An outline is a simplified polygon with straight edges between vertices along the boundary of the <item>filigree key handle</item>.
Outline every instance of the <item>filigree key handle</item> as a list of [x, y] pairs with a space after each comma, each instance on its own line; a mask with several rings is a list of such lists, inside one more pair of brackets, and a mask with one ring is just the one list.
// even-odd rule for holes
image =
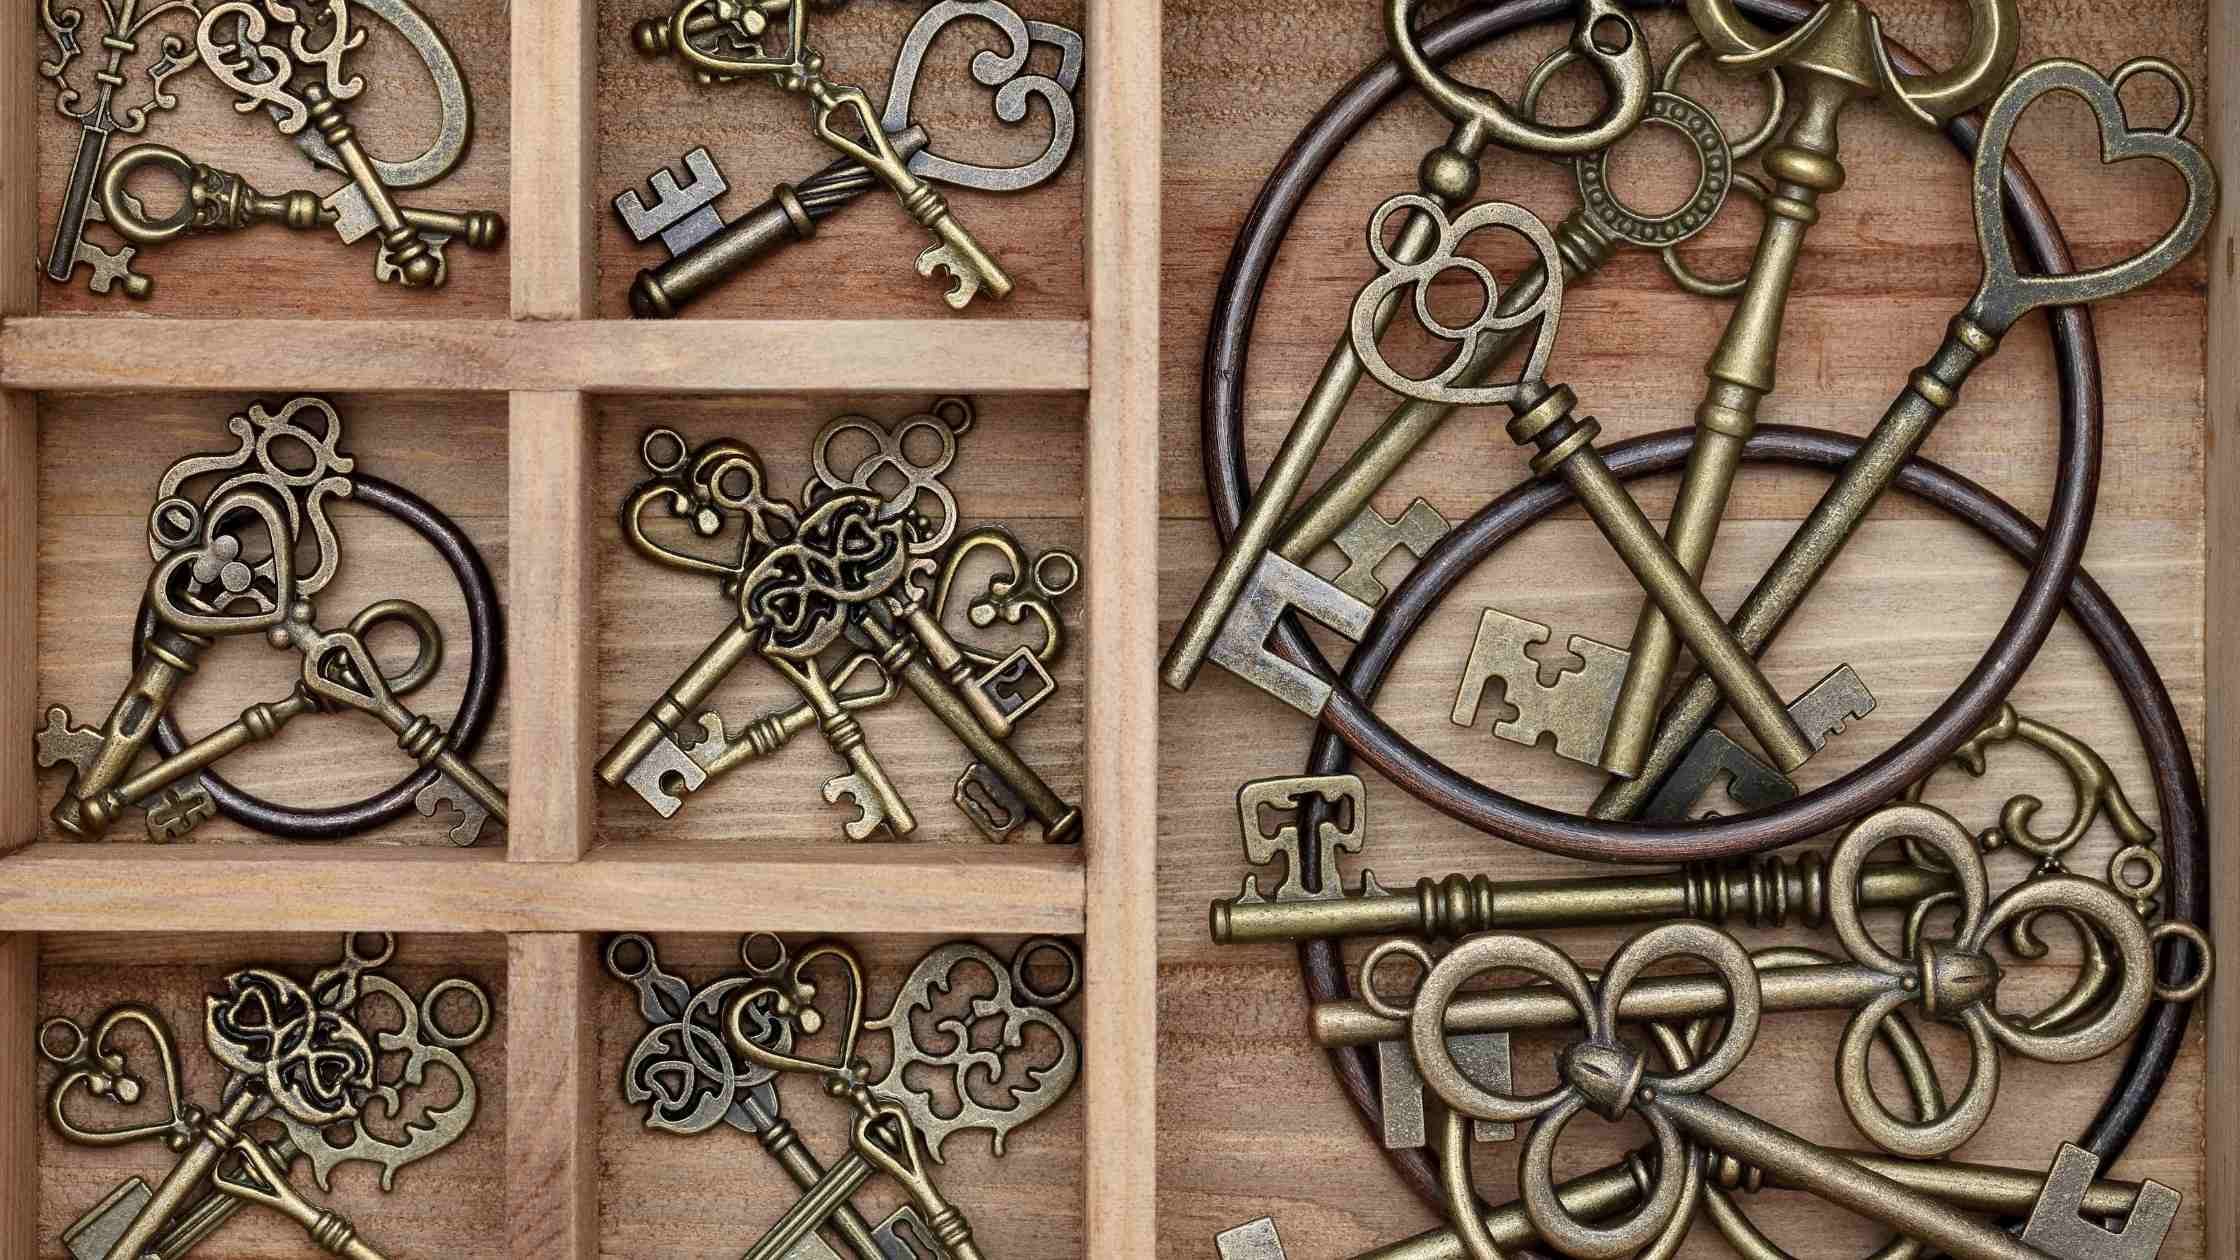
[[[1757, 972], [1743, 946], [1719, 930], [1700, 924], [1670, 924], [1641, 933], [1618, 952], [1598, 982], [1590, 982], [1568, 956], [1536, 939], [1503, 935], [1477, 937], [1460, 945], [1428, 975], [1409, 1017], [1410, 1046], [1427, 1082], [1460, 1115], [1534, 1123], [1520, 1158], [1520, 1201], [1541, 1238], [1570, 1256], [1601, 1260], [1628, 1254], [1679, 1228], [1702, 1188], [1700, 1149], [1724, 1154], [1966, 1260], [2040, 1260], [2047, 1253], [1836, 1151], [1814, 1144], [1707, 1096], [1747, 1055], [1755, 1036], [1762, 1006]], [[1444, 1011], [1471, 977], [1494, 970], [1522, 970], [1547, 980], [1573, 1007], [1586, 1035], [1561, 1054], [1558, 1087], [1540, 1095], [1523, 1097], [1491, 1093], [1463, 1078], [1445, 1049]], [[1643, 1206], [1616, 1222], [1591, 1226], [1563, 1203], [1553, 1177], [1554, 1151], [1569, 1120], [1588, 1108], [1613, 1121], [1632, 1111], [1650, 1124], [1657, 1145], [1655, 1180]], [[1680, 957], [1707, 961], [1727, 995], [1724, 1034], [1694, 1066], [1674, 1074], [1649, 1071], [1645, 1055], [1618, 1037], [1626, 994], [1651, 967]], [[1467, 1183], [1467, 1166], [1443, 1168], [1452, 1219], [1470, 1255], [1484, 1260], [1499, 1256]]]
[[[944, 301], [961, 310], [983, 289], [997, 299], [1008, 297], [1014, 285], [1009, 276], [952, 213], [946, 200], [915, 172], [896, 148], [869, 96], [859, 87], [835, 83], [824, 74], [824, 58], [806, 42], [808, 0], [682, 0], [664, 27], [639, 35], [641, 50], [674, 54], [716, 79], [761, 76], [811, 100], [814, 132], [829, 145], [879, 177], [896, 195], [907, 212], [939, 240], [917, 258], [916, 269], [922, 277], [946, 270], [951, 279]], [[782, 24], [784, 39], [775, 38]]]
[[[1485, 201], [1452, 218], [1439, 200], [1412, 193], [1388, 199], [1370, 219], [1367, 241], [1381, 272], [1359, 293], [1351, 312], [1351, 347], [1361, 366], [1376, 380], [1403, 396], [1457, 406], [1507, 405], [1513, 414], [1507, 430], [1513, 442], [1538, 449], [1531, 466], [1537, 475], [1560, 474], [1640, 584], [1671, 616], [1688, 646], [1723, 685], [1745, 723], [1781, 769], [1792, 770], [1809, 758], [1817, 745], [1799, 728], [1780, 697], [1608, 467], [1594, 445], [1599, 422], [1575, 416], [1576, 398], [1568, 386], [1550, 386], [1545, 378], [1565, 291], [1555, 239], [1541, 220], [1516, 204]], [[1461, 250], [1469, 236], [1486, 229], [1506, 230], [1524, 239], [1537, 252], [1545, 278], [1537, 299], [1513, 310], [1502, 307], [1501, 288], [1487, 267]], [[1391, 366], [1378, 344], [1394, 311], [1411, 290], [1415, 322], [1456, 349], [1437, 373], [1419, 380]], [[1468, 384], [1463, 379], [1482, 342], [1531, 325], [1537, 328], [1529, 357], [1513, 382]], [[1446, 324], [1430, 308], [1430, 286], [1449, 273], [1475, 280], [1484, 302], [1474, 318], [1460, 326]], [[1388, 245], [1388, 225], [1405, 214], [1399, 245]]]
[[[284, 594], [311, 596], [323, 589], [339, 568], [340, 552], [328, 510], [329, 501], [350, 496], [355, 461], [340, 450], [342, 427], [338, 413], [323, 399], [301, 396], [274, 413], [258, 402], [226, 423], [239, 445], [231, 453], [191, 455], [174, 463], [159, 481], [147, 531], [150, 556], [158, 565], [149, 582], [171, 590], [173, 602], [197, 614], [196, 627], [184, 628], [160, 620], [141, 648], [142, 663], [98, 732], [71, 729], [66, 710], [49, 709], [47, 728], [39, 737], [39, 765], [73, 764], [75, 772], [69, 791], [49, 815], [64, 832], [83, 835], [82, 805], [127, 776], [179, 688], [216, 637], [264, 632]], [[245, 491], [262, 492], [256, 512], [233, 497]], [[199, 501], [188, 494], [203, 484], [212, 484]]]
[[[1044, 1112], [1066, 1093], [1078, 1071], [1078, 1042], [1050, 1010], [1073, 996], [1081, 973], [1071, 947], [1050, 937], [1025, 942], [1007, 967], [969, 942], [942, 947], [923, 959], [885, 1017], [866, 1023], [863, 966], [852, 950], [834, 941], [807, 949], [782, 973], [733, 998], [725, 1012], [725, 1034], [735, 1052], [782, 1072], [800, 1072], [821, 1078], [827, 1093], [857, 1110], [851, 1154], [833, 1168], [749, 1251], [746, 1260], [780, 1260], [846, 1201], [873, 1171], [884, 1171], [902, 1185], [926, 1222], [928, 1234], [952, 1260], [983, 1260], [964, 1215], [944, 1198], [923, 1161], [947, 1134], [964, 1127], [989, 1127], [1000, 1155], [1003, 1134]], [[907, 1030], [912, 1015], [968, 961], [997, 977], [995, 995], [975, 1001], [973, 1022], [1001, 1014], [1005, 1019], [998, 1049], [974, 1050], [968, 1026], [945, 1022], [939, 1027], [953, 1045], [926, 1053]], [[823, 1030], [828, 1021], [817, 1005], [819, 989], [808, 973], [820, 963], [840, 974], [842, 1013], [834, 1026], [840, 1044], [831, 1059], [812, 1059], [773, 1051], [755, 1041], [751, 1025], [758, 1005], [765, 1003], [811, 1037]], [[1003, 1079], [1002, 1049], [1017, 1049], [1028, 1022], [1058, 1033], [1061, 1049], [1054, 1064], [1031, 1075], [1030, 1089], [1014, 1091], [1019, 1103], [1008, 1110], [983, 1107], [966, 1092], [966, 1080], [977, 1067], [993, 1082]], [[928, 1065], [952, 1069], [963, 1113], [928, 1136], [916, 1117], [930, 1113], [905, 1074]], [[895, 1060], [886, 1078], [872, 1084], [868, 1065], [856, 1056], [857, 1044], [866, 1028], [888, 1031], [895, 1037]], [[1050, 949], [1060, 954], [1067, 971], [1063, 983], [1038, 990], [1026, 972], [1032, 958]]]
[[[2148, 57], [2126, 63], [2109, 76], [2069, 59], [2038, 62], [2014, 77], [1986, 112], [1971, 174], [1977, 240], [1984, 262], [1982, 282], [1929, 361], [1916, 371], [1850, 461], [1735, 612], [1730, 622], [1737, 640], [1752, 653], [1763, 652], [1825, 572], [1906, 461], [1959, 401], [1965, 382], [2002, 347], [2004, 335], [2027, 314], [2042, 307], [2090, 304], [2130, 292], [2166, 274], [2195, 249], [2206, 233], [2218, 201], [2216, 174], [2207, 156], [2183, 136], [2192, 116], [2192, 90], [2183, 73], [2166, 61]], [[2023, 275], [2018, 271], [2007, 234], [2005, 164], [2017, 121], [2032, 105], [2060, 91], [2087, 103], [2099, 127], [2104, 164], [2146, 159], [2172, 167], [2188, 187], [2183, 209], [2167, 232], [2140, 253], [2109, 265], [2058, 275]], [[1719, 711], [1724, 683], [1699, 675], [1687, 680], [1665, 707], [1639, 778], [1607, 785], [1590, 812], [1597, 818], [1625, 818], [1637, 813]], [[2178, 111], [2167, 128], [2132, 127], [2120, 93], [2125, 84], [2141, 76], [2164, 79], [2178, 95]], [[1891, 796], [1907, 786], [1893, 781]]]
[[[1764, 1010], [1851, 1009], [1836, 1061], [1839, 1090], [1855, 1125], [1881, 1148], [1918, 1158], [1948, 1152], [1979, 1130], [1996, 1100], [2003, 1048], [2045, 1062], [2079, 1062], [2105, 1053], [2131, 1035], [2152, 997], [2166, 995], [2154, 977], [2153, 937], [2124, 897], [2097, 882], [2064, 875], [2029, 880], [1993, 899], [1972, 839], [1952, 817], [1924, 805], [1893, 805], [1854, 826], [1829, 859], [1830, 925], [1852, 962], [1769, 970], [1753, 988], [1752, 1001]], [[1916, 1123], [1900, 1120], [1876, 1095], [1866, 1066], [1874, 1036], [1892, 1014], [1910, 1006], [1929, 1019], [1955, 1024], [1968, 1036], [1972, 1058], [1970, 1083], [1956, 1102]], [[1863, 925], [1859, 887], [1875, 849], [1906, 838], [1926, 846], [1957, 885], [1958, 920], [1949, 936], [1927, 937], [1907, 956], [1892, 955], [1873, 940]], [[2049, 911], [2070, 916], [2114, 953], [2112, 969], [2089, 964], [2080, 971], [2080, 990], [2045, 1013], [2021, 1019], [1997, 1008], [2002, 972], [1988, 947], [2010, 923]], [[1576, 1011], [1556, 989], [1513, 989], [1439, 1000], [1450, 1035], [1570, 1026]], [[1374, 989], [1374, 963], [1365, 963], [1362, 1000], [1321, 1005], [1314, 1014], [1315, 1037], [1325, 1045], [1360, 1044], [1417, 1032], [1417, 1013]], [[1717, 986], [1695, 978], [1657, 978], [1623, 986], [1626, 1001], [1611, 1012], [1626, 1020], [1703, 1018], [1719, 1015], [1726, 1000]], [[1445, 967], [1411, 942], [1395, 940], [1371, 954], [1411, 953], [1433, 973]]]
[[[1553, 126], [1529, 120], [1490, 92], [1452, 81], [1431, 64], [1416, 43], [1412, 22], [1419, 0], [1385, 0], [1385, 27], [1395, 55], [1417, 84], [1456, 125], [1445, 143], [1426, 156], [1420, 168], [1421, 202], [1442, 210], [1466, 202], [1477, 188], [1481, 158], [1489, 144], [1554, 156], [1577, 156], [1605, 147], [1637, 126], [1648, 106], [1654, 75], [1646, 44], [1634, 22], [1614, 0], [1576, 0], [1571, 46], [1600, 76], [1610, 99], [1603, 116], [1582, 127]], [[1161, 679], [1174, 690], [1186, 690], [1215, 648], [1249, 588], [1261, 582], [1257, 571], [1360, 378], [1361, 362], [1343, 338], [1332, 353], [1271, 464], [1259, 490], [1175, 638], [1162, 665]], [[1439, 240], [1439, 223], [1423, 215], [1410, 215], [1392, 253], [1413, 264]], [[1396, 302], [1383, 304], [1377, 316], [1380, 331], [1398, 308]]]
[[[196, 36], [202, 61], [219, 81], [241, 97], [234, 107], [243, 114], [268, 106], [276, 108], [275, 124], [283, 135], [294, 136], [310, 124], [337, 155], [379, 222], [385, 259], [399, 281], [409, 287], [432, 287], [439, 279], [439, 266], [431, 248], [398, 211], [381, 177], [358, 142], [341, 105], [364, 91], [364, 78], [344, 75], [342, 57], [363, 43], [365, 32], [354, 30], [348, 0], [226, 0], [205, 12]], [[281, 28], [286, 31], [286, 45], [267, 40], [278, 39]]]
[[[80, 262], [92, 267], [91, 289], [104, 294], [121, 278], [128, 296], [145, 299], [152, 290], [152, 281], [131, 272], [132, 248], [112, 255], [84, 241], [84, 226], [97, 208], [92, 196], [112, 135], [143, 133], [152, 111], [175, 108], [178, 97], [165, 90], [165, 80], [194, 64], [197, 54], [180, 35], [165, 33], [158, 40], [147, 28], [165, 15], [197, 14], [196, 0], [106, 0], [97, 6], [106, 23], [98, 41], [106, 60], [93, 76], [98, 87], [92, 102], [78, 109], [84, 94], [66, 78], [69, 65], [86, 50], [80, 42], [85, 10], [55, 7], [56, 0], [38, 0], [38, 14], [44, 32], [57, 51], [57, 58], [39, 62], [40, 75], [57, 83], [57, 112], [81, 125], [79, 144], [45, 269], [50, 279], [67, 283]], [[154, 39], [159, 56], [146, 67], [149, 99], [129, 105], [124, 99], [126, 63], [143, 52], [143, 41]]]
[[[1696, 440], [1665, 534], [1674, 555], [1692, 576], [1702, 576], [1745, 444], [1756, 428], [1758, 404], [1772, 389], [1785, 307], [1808, 230], [1820, 218], [1819, 198], [1842, 187], [1847, 174], [1838, 158], [1837, 124], [1844, 109], [1860, 98], [1881, 95], [1923, 126], [1936, 127], [1992, 98], [2014, 64], [2020, 30], [2018, 0], [1969, 0], [1971, 40], [1953, 68], [1919, 76], [1894, 69], [1876, 17], [1856, 0], [1831, 0], [1785, 37], [1776, 38], [1742, 17], [1730, 0], [1690, 0], [1689, 12], [1721, 66], [1739, 72], [1777, 71], [1792, 79], [1801, 106], [1785, 134], [1766, 154], [1765, 167], [1774, 181], [1755, 258], [1721, 341], [1706, 366], [1707, 386], [1695, 414]], [[1611, 722], [1606, 766], [1625, 778], [1637, 776], [1647, 753], [1679, 644], [1661, 609], [1644, 601], [1629, 645], [1632, 655]]]

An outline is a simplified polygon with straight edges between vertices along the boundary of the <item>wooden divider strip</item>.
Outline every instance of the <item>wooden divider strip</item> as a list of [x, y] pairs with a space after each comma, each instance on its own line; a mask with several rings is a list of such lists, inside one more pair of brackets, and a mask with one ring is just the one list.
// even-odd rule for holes
[[596, 166], [596, 58], [597, 0], [537, 0], [512, 6], [511, 134], [513, 142], [508, 250], [514, 318], [526, 320], [577, 320], [592, 312], [596, 277], [596, 233], [591, 182]]
[[[2235, 269], [2240, 249], [2240, 81], [2240, 15], [2233, 0], [2209, 4], [2207, 136], [2220, 173], [2223, 213], [2209, 253], [2209, 312], [2205, 346], [2206, 488], [2204, 648], [2207, 711], [2205, 736], [2212, 851], [2212, 938], [2228, 944], [2240, 939], [2240, 848], [2231, 841], [2240, 834], [2240, 639], [2232, 632], [2240, 622], [2240, 366], [2230, 349], [2240, 341], [2240, 285]], [[2240, 967], [2219, 967], [2207, 1007], [2204, 1145], [2209, 1256], [2240, 1256], [2240, 1075]]]
[[515, 392], [510, 399], [509, 486], [508, 692], [511, 697], [512, 747], [523, 753], [512, 760], [507, 787], [512, 820], [506, 834], [507, 854], [513, 861], [564, 862], [579, 860], [592, 843], [596, 781], [587, 771], [596, 758], [597, 634], [590, 580], [595, 515], [590, 498], [593, 465], [587, 397], [574, 392]]
[[547, 1260], [595, 1260], [600, 1253], [596, 1081], [601, 1079], [592, 991], [597, 979], [594, 937], [572, 934], [515, 934], [508, 939], [507, 1082], [507, 1224], [509, 1255]]

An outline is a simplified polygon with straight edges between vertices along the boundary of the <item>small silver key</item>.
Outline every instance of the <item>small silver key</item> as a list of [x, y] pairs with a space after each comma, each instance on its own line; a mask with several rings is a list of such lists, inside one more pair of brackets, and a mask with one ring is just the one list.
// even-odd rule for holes
[[673, 168], [665, 167], [652, 173], [649, 183], [656, 200], [649, 208], [636, 188], [622, 193], [611, 203], [635, 241], [641, 244], [658, 236], [672, 257], [679, 256], [721, 230], [726, 223], [713, 203], [728, 190], [728, 183], [705, 147], [696, 147], [683, 156], [684, 167], [692, 182], [681, 185]]

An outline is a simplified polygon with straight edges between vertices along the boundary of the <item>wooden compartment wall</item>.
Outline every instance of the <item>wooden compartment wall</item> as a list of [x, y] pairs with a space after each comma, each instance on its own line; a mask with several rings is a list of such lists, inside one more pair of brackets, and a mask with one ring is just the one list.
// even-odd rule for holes
[[[62, 558], [74, 513], [109, 534], [149, 490], [139, 456], [76, 452], [88, 439], [162, 463], [181, 437], [249, 397], [334, 396], [362, 453], [403, 461], [447, 496], [498, 571], [509, 627], [505, 707], [485, 757], [505, 770], [513, 817], [503, 845], [64, 845], [42, 832], [48, 794], [27, 758], [0, 759], [0, 1064], [13, 1117], [0, 1127], [0, 1260], [54, 1255], [31, 1034], [48, 1007], [41, 979], [97, 955], [201, 965], [260, 955], [239, 932], [321, 934], [369, 928], [438, 935], [504, 986], [503, 1108], [483, 1117], [477, 1182], [495, 1196], [386, 1236], [402, 1253], [431, 1249], [443, 1221], [475, 1231], [474, 1254], [548, 1258], [630, 1254], [599, 1181], [619, 1097], [607, 1036], [615, 995], [595, 952], [605, 932], [841, 934], [889, 962], [931, 936], [1069, 935], [1082, 946], [1084, 1079], [1045, 1130], [1015, 1134], [1023, 1154], [954, 1189], [992, 1234], [1059, 1254], [1142, 1256], [1153, 1250], [1153, 686], [1159, 155], [1156, 131], [1097, 122], [1154, 118], [1161, 79], [1158, 5], [1088, 0], [1029, 15], [1079, 23], [1089, 51], [1079, 91], [1082, 143], [1069, 173], [1018, 202], [971, 197], [976, 229], [1026, 277], [1017, 301], [956, 319], [910, 268], [923, 243], [887, 198], [870, 195], [817, 244], [684, 321], [614, 319], [642, 252], [615, 235], [609, 198], [679, 156], [671, 137], [752, 136], [724, 161], [736, 214], [771, 180], [806, 175], [828, 160], [806, 136], [800, 102], [762, 102], [733, 117], [666, 67], [623, 64], [613, 46], [634, 12], [595, 0], [479, 5], [440, 1], [422, 6], [460, 51], [479, 110], [475, 143], [444, 199], [508, 211], [509, 239], [496, 255], [453, 253], [451, 286], [419, 296], [372, 284], [370, 251], [258, 233], [146, 253], [160, 301], [143, 311], [59, 290], [28, 265], [0, 272], [0, 710], [30, 716], [54, 688], [101, 691], [62, 637], [82, 599], [124, 643], [105, 587], [78, 592]], [[1038, 441], [1038, 474], [1009, 508], [968, 501], [966, 516], [1011, 514], [1034, 545], [1065, 544], [1084, 557], [1066, 710], [1037, 715], [1029, 738], [1086, 820], [1081, 844], [831, 844], [832, 821], [699, 839], [607, 832], [593, 776], [606, 716], [651, 698], [618, 691], [674, 672], [669, 660], [617, 681], [607, 655], [633, 625], [602, 579], [617, 483], [607, 443], [673, 402], [783, 450], [786, 463], [827, 414], [968, 393], [1003, 432]], [[0, 12], [0, 56], [26, 69], [4, 96], [6, 117], [41, 121], [0, 131], [0, 253], [43, 259], [44, 235], [68, 136], [31, 66], [40, 39], [34, 5]], [[267, 191], [289, 186], [284, 147], [232, 139], [223, 102], [184, 101], [209, 127], [150, 136], [239, 168]], [[852, 58], [895, 38], [899, 11], [868, 6], [827, 21]], [[779, 1181], [745, 1139], [701, 1172]], [[953, 85], [926, 98], [938, 119], [985, 130]], [[948, 740], [928, 727], [893, 738], [898, 761]], [[1002, 452], [966, 444], [992, 484]], [[889, 53], [860, 77], [883, 86]], [[792, 416], [766, 436], [754, 417]]]
[[[1210, 944], [1206, 903], [1236, 894], [1244, 873], [1234, 793], [1245, 780], [1301, 773], [1311, 730], [1293, 711], [1220, 670], [1206, 669], [1191, 693], [1162, 703], [1160, 1257], [1206, 1257], [1216, 1232], [1271, 1213], [1294, 1260], [1350, 1255], [1439, 1223], [1390, 1168], [1310, 1037], [1294, 949]], [[2235, 8], [2228, 0], [2080, 10], [2024, 0], [2021, 62], [2069, 55], [2106, 71], [2139, 54], [2174, 59], [2199, 89], [2193, 131], [2219, 163], [2227, 211], [2197, 257], [2148, 290], [2094, 310], [2107, 389], [2106, 462], [2086, 566], [2132, 621], [2177, 699], [2213, 811], [2217, 933], [2232, 940], [2240, 865], [2224, 841], [2240, 818], [2235, 582], [2234, 197], [2240, 174]], [[1321, 105], [1386, 50], [1376, 4], [1323, 6], [1304, 24], [1284, 0], [1176, 0], [1168, 7], [1161, 500], [1161, 644], [1171, 636], [1216, 558], [1200, 456], [1200, 374], [1216, 280], [1264, 178]], [[1948, 143], [1866, 103], [1842, 118], [1846, 187], [1829, 195], [1804, 253], [1766, 420], [1864, 433], [1931, 350], [1979, 278], [1964, 164]], [[2010, 608], [2023, 567], [1939, 509], [1893, 493], [1766, 658], [1776, 688], [1793, 695], [1841, 661], [1854, 664], [1881, 705], [1809, 763], [1807, 786], [1854, 767], [1916, 725], [1965, 674]], [[1507, 545], [1432, 612], [1378, 694], [1376, 710], [1453, 767], [1530, 801], [1583, 810], [1602, 778], [1584, 766], [1492, 737], [1489, 712], [1469, 731], [1448, 720], [1480, 607], [1491, 606], [1616, 645], [1629, 637], [1640, 592], [1590, 522], [1572, 507]], [[1413, 93], [1370, 123], [1303, 205], [1261, 303], [1244, 392], [1249, 476], [1260, 477], [1371, 267], [1361, 226], [1386, 196], [1415, 188], [1417, 164], [1449, 125]], [[1568, 293], [1547, 379], [1570, 383], [1611, 441], [1688, 425], [1727, 307], [1680, 294], [1649, 253], [1635, 249]], [[2186, 1197], [2164, 1260], [2232, 1256], [2240, 1245], [2235, 978], [2225, 967], [2147, 1124], [2111, 1175], [2166, 1181]], [[2053, 490], [2054, 389], [2044, 320], [2018, 326], [1929, 444], [1927, 453], [2040, 518]], [[2103, 172], [2085, 108], [2057, 97], [2025, 117], [2016, 141], [2084, 264], [2114, 261], [2148, 244], [2174, 217], [2181, 182], [2137, 164]], [[1590, 869], [1474, 833], [1366, 771], [1370, 832], [1358, 861], [1390, 889], [1457, 871], [1528, 880]], [[2013, 697], [2017, 708], [2086, 738], [2107, 756], [2133, 802], [2154, 821], [2152, 782], [2117, 690], [2074, 624], [2064, 619]], [[1840, 1020], [1769, 1016], [1750, 1060], [1717, 1093], [1823, 1142], [1863, 1144], [1836, 1103], [1828, 1073]], [[2010, 1057], [1994, 1119], [1957, 1157], [2038, 1170], [2089, 1121], [2122, 1056], [2058, 1069]], [[1492, 412], [1461, 412], [1374, 501], [1391, 518], [1422, 494], [1457, 522], [1529, 473]], [[1706, 583], [1714, 604], [1731, 609], [1827, 484], [1825, 475], [1744, 467]], [[2038, 753], [1998, 748], [1986, 781], [1947, 770], [1930, 795], [1973, 828], [1991, 824], [2004, 798], [2026, 790], [2046, 796], [2046, 825], [2069, 816], [2066, 782]], [[1882, 1241], [1870, 1224], [1801, 1196], [1764, 1193], [1737, 1201], [1798, 1257], [1856, 1257]], [[1520, 201], [1553, 222], [1577, 203], [1564, 168], [1493, 151], [1478, 196]], [[1873, 2], [1890, 34], [1944, 65], [1967, 38], [1967, 6], [1931, 0]], [[1563, 32], [1543, 24], [1459, 63], [1464, 78], [1512, 93]], [[1646, 1139], [1644, 1126], [1580, 1121], [1567, 1133], [1557, 1175], [1573, 1176]], [[1707, 274], [1746, 268], [1759, 220], [1747, 207], [1684, 251]], [[1392, 394], [1359, 389], [1308, 484], [1317, 485], [1390, 409]], [[1491, 1203], [1513, 1198], [1518, 1146], [1510, 1142], [1474, 1152], [1479, 1191]], [[1756, 119], [1759, 98], [1697, 69], [1685, 83], [1731, 119]], [[1654, 134], [1638, 154], [1619, 154], [1614, 182], [1630, 186], [1684, 153]], [[1551, 1040], [1518, 1039], [1519, 1091], [1552, 1084]], [[2067, 985], [2061, 944], [2046, 962], [2021, 967], [2022, 998]], [[1600, 963], [1630, 931], [1557, 933], [1585, 964]], [[1964, 1076], [1965, 1047], [1947, 1032], [1929, 1034], [1949, 1091]], [[1644, 510], [1662, 523], [1679, 478], [1636, 482]], [[2103, 821], [2071, 865], [2097, 874], [2114, 845]], [[1660, 57], [1685, 41], [1683, 17], [1644, 19]], [[1592, 92], [1568, 76], [1549, 92], [1551, 109], [1585, 110]], [[1732, 1255], [1700, 1220], [1683, 1255]], [[1743, 933], [1747, 943], [1834, 943], [1825, 933]], [[2169, 94], [2130, 92], [2144, 120], [2168, 118]], [[2024, 873], [2009, 853], [1991, 859], [1994, 888]], [[1551, 667], [1577, 664], [1558, 646], [1540, 658]]]

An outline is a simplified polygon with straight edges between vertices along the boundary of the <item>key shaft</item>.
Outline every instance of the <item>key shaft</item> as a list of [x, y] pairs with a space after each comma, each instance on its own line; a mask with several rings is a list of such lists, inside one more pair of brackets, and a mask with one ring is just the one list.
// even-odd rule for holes
[[610, 787], [622, 787], [630, 770], [662, 741], [693, 721], [696, 711], [731, 672], [756, 651], [758, 634], [742, 620], [735, 620], [722, 631], [602, 759], [596, 767], [597, 776]]
[[125, 778], [185, 678], [192, 673], [212, 640], [158, 623], [156, 630], [145, 639], [143, 661], [106, 720], [100, 751], [49, 815], [61, 830], [74, 835], [86, 834], [81, 817], [84, 802]]

